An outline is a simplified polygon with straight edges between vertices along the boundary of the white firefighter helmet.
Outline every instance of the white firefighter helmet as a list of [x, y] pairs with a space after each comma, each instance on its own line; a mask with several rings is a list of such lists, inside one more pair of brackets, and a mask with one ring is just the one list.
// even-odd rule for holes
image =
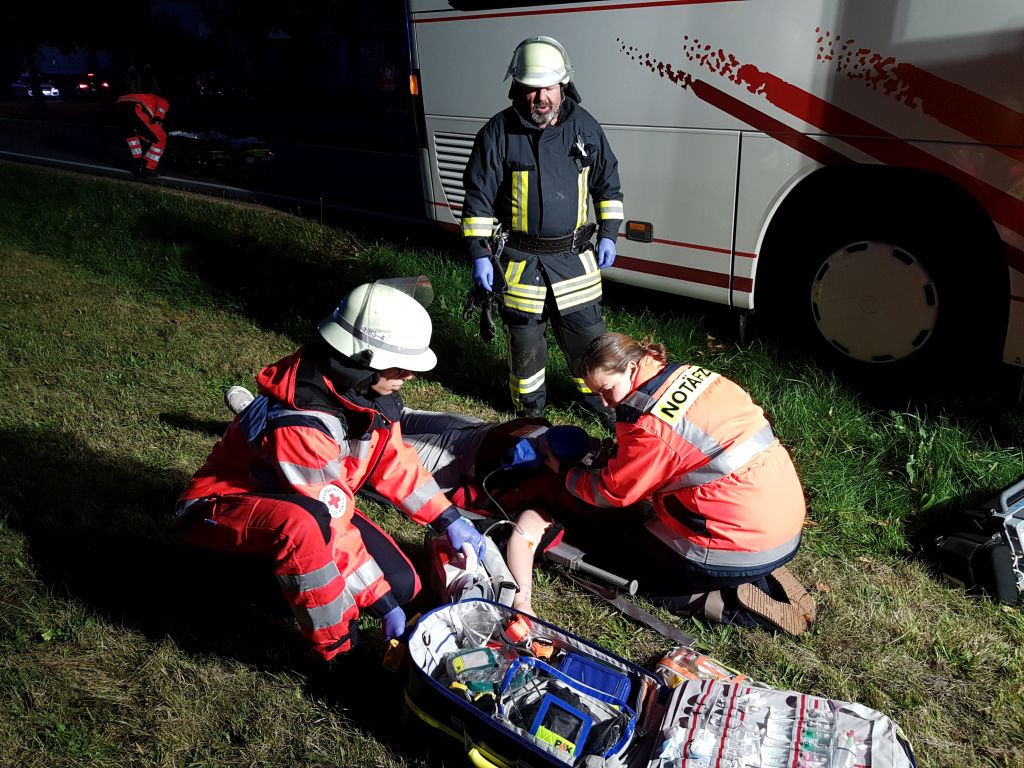
[[319, 333], [330, 346], [355, 362], [377, 371], [393, 367], [417, 372], [431, 370], [437, 363], [436, 355], [429, 347], [432, 330], [431, 318], [422, 304], [406, 292], [382, 281], [358, 286], [343, 298], [334, 312], [319, 324]]
[[572, 79], [573, 71], [569, 57], [562, 45], [555, 39], [543, 36], [536, 36], [524, 40], [516, 47], [507, 71], [505, 79], [512, 77], [514, 82], [528, 88], [541, 88], [551, 86], [557, 83], [566, 84]]

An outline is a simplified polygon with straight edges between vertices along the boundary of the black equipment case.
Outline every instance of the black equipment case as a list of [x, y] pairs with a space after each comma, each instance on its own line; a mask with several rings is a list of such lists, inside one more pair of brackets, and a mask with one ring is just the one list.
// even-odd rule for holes
[[965, 510], [959, 516], [955, 531], [936, 537], [934, 544], [934, 555], [939, 571], [943, 578], [964, 587], [969, 592], [983, 592], [1004, 604], [1016, 604], [1024, 601], [1024, 476], [1002, 490], [993, 498], [978, 507]]
[[506, 605], [472, 598], [438, 608], [424, 615], [408, 636], [409, 674], [405, 689], [406, 708], [422, 722], [460, 742], [474, 768], [522, 768], [550, 766], [589, 768], [706, 768], [728, 765], [831, 768], [911, 768], [916, 763], [897, 726], [888, 717], [861, 705], [768, 688], [735, 677], [728, 679], [677, 678], [675, 688], [657, 675], [534, 616], [524, 632], [521, 614]]

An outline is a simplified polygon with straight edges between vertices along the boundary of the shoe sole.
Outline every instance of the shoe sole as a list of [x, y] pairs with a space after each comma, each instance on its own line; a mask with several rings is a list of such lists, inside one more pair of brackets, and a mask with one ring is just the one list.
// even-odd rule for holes
[[786, 567], [780, 567], [769, 575], [782, 589], [790, 603], [798, 608], [803, 614], [809, 624], [814, 622], [816, 618], [816, 605], [813, 598], [797, 578]]
[[752, 613], [764, 619], [785, 632], [794, 636], [799, 636], [807, 630], [809, 623], [796, 605], [776, 600], [753, 584], [748, 583], [740, 585], [736, 589], [737, 599], [742, 606]]

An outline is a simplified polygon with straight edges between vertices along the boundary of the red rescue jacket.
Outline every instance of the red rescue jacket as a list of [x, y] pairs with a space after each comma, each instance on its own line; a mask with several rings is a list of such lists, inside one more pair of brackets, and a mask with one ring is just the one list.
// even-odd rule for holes
[[578, 498], [597, 507], [624, 507], [649, 497], [657, 516], [647, 524], [649, 530], [687, 559], [706, 566], [728, 569], [754, 568], [772, 563], [792, 553], [798, 546], [806, 509], [801, 485], [787, 450], [778, 442], [763, 412], [740, 386], [720, 375], [696, 365], [662, 364], [649, 356], [640, 360], [631, 393], [616, 409], [617, 452], [603, 469], [572, 468], [566, 475], [566, 488]]
[[377, 490], [417, 523], [429, 524], [452, 506], [427, 470], [423, 468], [414, 449], [403, 442], [400, 424], [369, 408], [356, 404], [346, 398], [304, 349], [263, 369], [256, 379], [264, 402], [257, 402], [236, 419], [213, 450], [205, 465], [195, 474], [179, 499], [179, 509], [198, 499], [238, 493], [298, 493], [325, 502], [337, 526], [346, 527], [350, 521], [354, 493], [369, 479]]
[[162, 121], [166, 116], [169, 107], [169, 103], [166, 99], [151, 93], [132, 93], [120, 96], [117, 100], [118, 103], [129, 103], [134, 104], [144, 112], [151, 121]]

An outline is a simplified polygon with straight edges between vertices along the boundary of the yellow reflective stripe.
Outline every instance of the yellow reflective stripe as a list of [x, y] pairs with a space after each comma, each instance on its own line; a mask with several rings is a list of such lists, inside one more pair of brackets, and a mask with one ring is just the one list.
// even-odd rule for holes
[[514, 284], [519, 285], [527, 262], [526, 261], [511, 261], [507, 264], [505, 272], [506, 281], [510, 285]]
[[605, 220], [615, 219], [619, 220], [624, 219], [624, 209], [623, 202], [616, 200], [606, 200], [598, 202], [598, 219]]
[[588, 210], [588, 193], [589, 187], [588, 182], [590, 166], [584, 168], [578, 177], [578, 216], [576, 224], [576, 228], [582, 227], [586, 223]]
[[573, 293], [566, 296], [556, 297], [556, 304], [560, 310], [564, 310], [568, 308], [592, 301], [599, 300], [602, 295], [602, 286], [599, 284], [592, 288]]
[[546, 285], [532, 285], [513, 282], [510, 282], [508, 293], [527, 298], [545, 298], [547, 291]]
[[545, 301], [541, 300], [539, 301], [530, 299], [517, 297], [507, 292], [502, 299], [506, 308], [516, 309], [525, 312], [533, 314], [538, 314], [542, 313]]
[[552, 290], [556, 297], [565, 295], [578, 290], [582, 290], [600, 282], [600, 273], [594, 272], [569, 279], [552, 284]]
[[490, 217], [466, 217], [462, 219], [462, 232], [464, 237], [490, 237], [493, 233], [493, 228], [494, 220]]
[[580, 378], [573, 378], [573, 381], [577, 388], [579, 392], [585, 395], [593, 394], [592, 390], [585, 383], [584, 379]]
[[528, 202], [529, 180], [529, 171], [514, 171], [512, 179], [512, 227], [514, 231], [527, 233], [528, 223]]
[[580, 252], [579, 257], [586, 273], [595, 273], [599, 272], [593, 250], [588, 249]]
[[545, 370], [543, 367], [535, 374], [525, 379], [519, 379], [514, 376], [510, 377], [510, 385], [515, 393], [522, 394], [528, 394], [538, 390], [545, 384]]

